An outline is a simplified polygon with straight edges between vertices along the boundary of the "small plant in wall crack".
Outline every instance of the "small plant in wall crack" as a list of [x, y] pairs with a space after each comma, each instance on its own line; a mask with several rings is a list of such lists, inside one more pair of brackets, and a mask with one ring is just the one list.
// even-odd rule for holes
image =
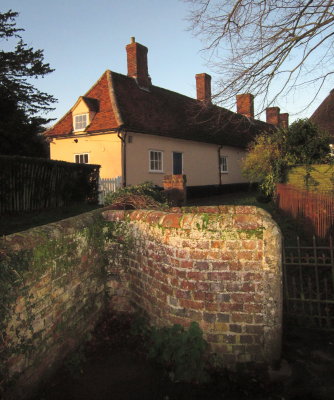
[[108, 222], [108, 226], [105, 232], [105, 238], [107, 243], [112, 244], [117, 244], [126, 250], [132, 249], [134, 243], [133, 242], [133, 236], [131, 231], [129, 227], [128, 221], [116, 221]]
[[[26, 351], [30, 350], [32, 346], [31, 341], [24, 341], [21, 330], [24, 325], [24, 331], [28, 330], [32, 331], [31, 323], [33, 321], [31, 309], [30, 298], [25, 299], [26, 313], [26, 322], [19, 328], [15, 327], [15, 336], [17, 340], [16, 344], [13, 344], [8, 333], [8, 323], [12, 318], [19, 288], [24, 282], [24, 274], [31, 255], [29, 251], [18, 251], [14, 253], [10, 253], [4, 245], [0, 250], [0, 399], [2, 393], [14, 380], [14, 376], [9, 377], [9, 369], [7, 361], [9, 357], [22, 354]], [[20, 321], [18, 316], [15, 321]], [[14, 327], [10, 329], [14, 332]]]
[[198, 230], [202, 231], [207, 229], [210, 221], [210, 216], [207, 214], [203, 214], [201, 217], [201, 221], [200, 223], [196, 223], [196, 226]]

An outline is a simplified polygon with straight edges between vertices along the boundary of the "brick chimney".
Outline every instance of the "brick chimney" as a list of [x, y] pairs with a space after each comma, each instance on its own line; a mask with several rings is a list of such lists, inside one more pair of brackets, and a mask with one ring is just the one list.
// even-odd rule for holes
[[241, 114], [249, 118], [254, 118], [254, 97], [251, 93], [248, 93], [244, 94], [240, 94], [236, 96], [237, 109], [237, 113]]
[[205, 73], [195, 74], [196, 82], [197, 100], [198, 100], [211, 104], [211, 76]]
[[136, 42], [134, 37], [131, 37], [131, 42], [126, 46], [127, 56], [128, 76], [136, 79], [139, 86], [143, 88], [148, 88], [151, 84], [151, 79], [148, 73], [148, 67], [147, 58], [148, 48]]
[[280, 123], [280, 108], [278, 107], [270, 107], [266, 109], [266, 122], [275, 126], [278, 127]]
[[289, 114], [287, 113], [283, 113], [279, 114], [279, 127], [285, 129], [287, 129], [289, 126]]

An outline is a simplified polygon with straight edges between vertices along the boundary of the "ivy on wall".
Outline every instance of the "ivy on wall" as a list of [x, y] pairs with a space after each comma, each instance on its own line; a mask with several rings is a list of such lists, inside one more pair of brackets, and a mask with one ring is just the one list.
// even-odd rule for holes
[[[55, 322], [53, 334], [60, 336], [67, 335], [71, 327], [73, 336], [79, 335], [72, 320], [79, 305], [84, 318], [88, 318], [95, 314], [97, 305], [97, 294], [93, 286], [105, 285], [107, 276], [106, 267], [107, 262], [105, 250], [105, 243], [116, 238], [113, 232], [114, 226], [106, 222], [98, 211], [87, 213], [89, 223], [85, 223], [83, 216], [75, 217], [65, 226], [58, 224], [53, 224], [6, 237], [0, 240], [0, 394], [16, 376], [11, 374], [8, 361], [16, 357], [28, 360], [32, 353], [41, 351], [42, 334], [34, 329], [36, 316], [40, 316], [37, 309], [43, 302], [56, 301], [51, 299], [53, 294], [71, 291], [71, 285], [76, 274], [80, 274], [78, 280], [87, 267], [91, 273], [90, 293], [83, 308], [83, 298], [73, 299], [74, 304], [62, 312], [60, 320]], [[44, 279], [46, 288], [38, 299], [38, 286]]]

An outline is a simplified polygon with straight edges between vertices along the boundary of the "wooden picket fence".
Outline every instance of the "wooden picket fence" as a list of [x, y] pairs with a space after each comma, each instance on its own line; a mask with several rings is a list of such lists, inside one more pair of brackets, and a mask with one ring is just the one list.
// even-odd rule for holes
[[117, 176], [119, 177], [111, 178], [104, 178], [99, 180], [99, 205], [103, 205], [105, 200], [105, 196], [110, 192], [114, 192], [119, 188], [122, 186], [122, 180], [121, 176]]
[[88, 164], [79, 164], [28, 157], [10, 156], [0, 156], [0, 214], [17, 213], [66, 206], [74, 203], [85, 202], [98, 202], [98, 188], [99, 170], [100, 166]]
[[295, 219], [298, 225], [303, 227], [309, 233], [321, 239], [328, 239], [334, 232], [334, 198], [330, 193], [312, 192], [300, 189], [288, 184], [278, 184], [276, 192], [277, 196], [277, 203], [278, 209]]

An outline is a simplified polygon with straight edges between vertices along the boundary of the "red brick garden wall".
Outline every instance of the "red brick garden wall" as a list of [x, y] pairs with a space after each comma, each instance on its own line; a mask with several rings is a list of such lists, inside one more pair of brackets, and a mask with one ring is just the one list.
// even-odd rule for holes
[[56, 368], [67, 354], [78, 347], [87, 337], [88, 333], [93, 329], [106, 307], [105, 299], [106, 283], [103, 227], [105, 223], [98, 210], [62, 221], [0, 238], [0, 399], [16, 400], [28, 397], [41, 380]]
[[[110, 264], [110, 271], [117, 267], [117, 277], [123, 265], [123, 282], [111, 280], [112, 307], [125, 311], [126, 303], [134, 309], [141, 309], [147, 314], [153, 324], [162, 325], [177, 323], [187, 326], [192, 321], [198, 321], [212, 350], [220, 354], [223, 358], [225, 365], [233, 367], [238, 363], [251, 362], [270, 362], [280, 357], [282, 297], [281, 284], [281, 234], [275, 223], [265, 211], [252, 207], [219, 206], [221, 207], [210, 207], [174, 209], [172, 213], [156, 211], [104, 211], [103, 216], [110, 221], [124, 221], [133, 238], [129, 249], [125, 252], [123, 247], [123, 258]], [[118, 295], [123, 290], [123, 303]]]
[[11, 381], [12, 396], [5, 399], [17, 399], [27, 397], [32, 389], [72, 350], [79, 346], [107, 307], [119, 311], [128, 312], [139, 309], [148, 314], [151, 324], [164, 325], [179, 323], [186, 326], [192, 321], [198, 321], [212, 350], [220, 354], [227, 367], [235, 367], [237, 363], [252, 362], [270, 362], [280, 357], [281, 335], [281, 235], [276, 225], [267, 213], [254, 207], [225, 207], [175, 208], [173, 212], [147, 211], [102, 211], [98, 210], [66, 220], [5, 237], [0, 241], [0, 398]]

